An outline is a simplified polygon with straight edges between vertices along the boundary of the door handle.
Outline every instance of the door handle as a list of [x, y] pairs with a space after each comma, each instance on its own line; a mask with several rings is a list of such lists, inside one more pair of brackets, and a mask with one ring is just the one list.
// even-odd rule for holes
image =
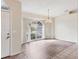
[[10, 35], [10, 33], [7, 33], [7, 35]]
[[5, 39], [9, 39], [10, 37], [10, 33], [7, 33], [7, 38]]
[[11, 36], [7, 36], [7, 39], [11, 38], [9, 37]]

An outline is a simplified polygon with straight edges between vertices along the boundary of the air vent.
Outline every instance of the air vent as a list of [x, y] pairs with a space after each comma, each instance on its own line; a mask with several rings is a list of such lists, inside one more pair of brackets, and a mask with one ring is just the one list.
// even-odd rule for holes
[[69, 14], [78, 13], [78, 9], [73, 9], [75, 10], [65, 10], [65, 12]]
[[69, 14], [77, 13], [79, 11], [77, 10], [71, 10], [73, 11], [69, 11]]

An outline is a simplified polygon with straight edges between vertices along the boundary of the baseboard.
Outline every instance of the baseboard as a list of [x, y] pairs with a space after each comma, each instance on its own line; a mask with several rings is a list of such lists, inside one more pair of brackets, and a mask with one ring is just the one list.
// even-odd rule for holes
[[5, 59], [11, 56], [7, 56], [5, 57], [1, 57], [1, 59]]
[[17, 51], [19, 52], [11, 53], [10, 56], [14, 56], [22, 53], [22, 51]]
[[58, 39], [56, 38], [43, 38], [46, 39]]
[[18, 51], [20, 52], [12, 53], [8, 56], [4, 57], [1, 57], [1, 59], [5, 59], [9, 57], [18, 55], [22, 53], [23, 52]]

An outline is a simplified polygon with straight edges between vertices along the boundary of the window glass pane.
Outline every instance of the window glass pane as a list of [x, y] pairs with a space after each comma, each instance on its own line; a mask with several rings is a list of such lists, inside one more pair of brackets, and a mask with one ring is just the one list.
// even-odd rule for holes
[[32, 41], [34, 39], [42, 38], [43, 32], [42, 34], [43, 30], [43, 26], [41, 22], [33, 22], [31, 25], [31, 37]]

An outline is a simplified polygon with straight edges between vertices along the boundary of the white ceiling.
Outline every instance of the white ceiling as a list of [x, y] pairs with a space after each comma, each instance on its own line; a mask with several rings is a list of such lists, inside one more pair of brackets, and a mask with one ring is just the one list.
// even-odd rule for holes
[[54, 16], [52, 17], [57, 16], [63, 14], [65, 10], [66, 12], [67, 8], [69, 10], [77, 9], [78, 8], [77, 3], [78, 5], [78, 1], [76, 0], [20, 0], [22, 3], [22, 11], [25, 12], [29, 12], [42, 15], [46, 15], [47, 17], [48, 13], [48, 9], [50, 9], [50, 16]]

